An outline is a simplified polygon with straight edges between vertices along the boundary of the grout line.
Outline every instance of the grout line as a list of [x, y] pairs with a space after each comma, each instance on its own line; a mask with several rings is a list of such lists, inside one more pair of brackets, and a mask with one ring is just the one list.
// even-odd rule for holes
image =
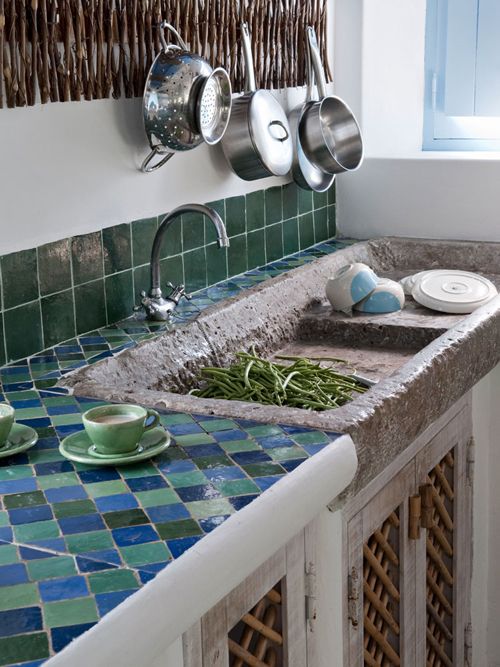
[[104, 310], [106, 325], [109, 325], [108, 318], [107, 298], [106, 293], [106, 280], [105, 261], [105, 257], [103, 237], [103, 231], [101, 228], [100, 232], [100, 236], [102, 253], [102, 259], [103, 281], [104, 303]]

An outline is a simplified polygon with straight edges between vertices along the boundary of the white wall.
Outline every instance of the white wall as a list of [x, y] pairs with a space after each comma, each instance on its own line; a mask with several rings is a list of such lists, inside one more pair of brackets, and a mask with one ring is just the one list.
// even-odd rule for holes
[[[500, 228], [498, 212], [500, 208], [500, 158], [499, 154], [443, 153], [423, 153], [421, 149], [423, 118], [425, 13], [426, 0], [336, 0], [337, 51], [345, 44], [345, 54], [336, 52], [337, 93], [360, 102], [357, 107], [365, 141], [366, 159], [359, 171], [338, 177], [338, 204], [337, 218], [341, 232], [347, 236], [366, 238], [388, 234], [423, 237], [475, 239], [500, 241]], [[352, 55], [352, 43], [357, 45], [361, 64]]]

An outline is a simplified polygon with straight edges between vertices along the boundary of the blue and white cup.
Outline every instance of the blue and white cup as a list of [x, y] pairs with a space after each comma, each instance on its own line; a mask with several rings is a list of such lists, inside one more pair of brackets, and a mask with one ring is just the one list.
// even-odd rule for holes
[[369, 295], [376, 287], [378, 278], [372, 269], [364, 263], [353, 263], [343, 267], [336, 272], [333, 277], [328, 280], [326, 286], [326, 295], [332, 306], [336, 310], [346, 312], [350, 312], [353, 306]]

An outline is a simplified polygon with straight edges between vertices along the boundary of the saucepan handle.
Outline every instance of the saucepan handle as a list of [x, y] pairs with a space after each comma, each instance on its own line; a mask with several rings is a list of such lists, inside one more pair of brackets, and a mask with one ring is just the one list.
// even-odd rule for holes
[[326, 80], [322, 63], [315, 31], [313, 27], [309, 26], [307, 29], [307, 34], [309, 45], [309, 50], [316, 81], [319, 96], [320, 100], [327, 96], [326, 85]]
[[[271, 137], [276, 140], [282, 142], [286, 141], [289, 137], [289, 133], [285, 125], [279, 120], [274, 120], [269, 123], [268, 127]], [[279, 137], [273, 128], [278, 127], [284, 131]]]
[[143, 162], [141, 166], [141, 171], [144, 173], [151, 173], [157, 170], [163, 166], [175, 153], [168, 153], [158, 162], [156, 164], [150, 165], [151, 162], [155, 156], [161, 156], [162, 154], [158, 148], [159, 147], [155, 147], [148, 155]]

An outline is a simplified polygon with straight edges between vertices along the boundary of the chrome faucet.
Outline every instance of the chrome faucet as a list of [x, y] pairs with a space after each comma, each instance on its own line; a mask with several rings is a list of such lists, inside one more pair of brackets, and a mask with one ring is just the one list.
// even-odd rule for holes
[[158, 229], [153, 242], [150, 265], [151, 283], [149, 294], [144, 291], [141, 292], [141, 306], [136, 307], [136, 310], [144, 309], [148, 318], [159, 321], [166, 321], [183, 296], [189, 298], [185, 291], [185, 285], [174, 286], [168, 283], [172, 290], [167, 297], [163, 298], [161, 287], [160, 264], [160, 251], [165, 233], [175, 219], [184, 213], [191, 212], [203, 213], [213, 224], [217, 232], [219, 247], [229, 247], [229, 241], [223, 221], [215, 210], [206, 206], [198, 204], [188, 204], [177, 207], [165, 216]]

